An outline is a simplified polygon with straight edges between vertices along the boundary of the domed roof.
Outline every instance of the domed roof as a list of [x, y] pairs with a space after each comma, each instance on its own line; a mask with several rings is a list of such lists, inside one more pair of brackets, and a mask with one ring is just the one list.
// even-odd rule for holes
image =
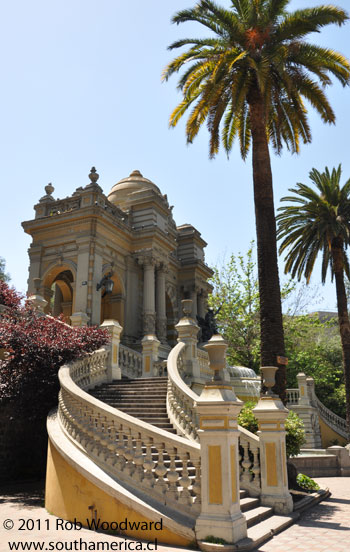
[[152, 190], [161, 195], [160, 189], [151, 181], [143, 176], [139, 170], [134, 170], [129, 177], [124, 178], [114, 185], [111, 190], [108, 196], [108, 200], [117, 205], [124, 203], [128, 196], [134, 192], [146, 190]]

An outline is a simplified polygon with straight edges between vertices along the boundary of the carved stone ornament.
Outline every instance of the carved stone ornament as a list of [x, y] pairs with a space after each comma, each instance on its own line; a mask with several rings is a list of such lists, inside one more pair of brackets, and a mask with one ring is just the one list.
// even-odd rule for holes
[[156, 318], [155, 314], [151, 313], [145, 313], [143, 316], [143, 329], [144, 335], [149, 334], [154, 334], [155, 332], [155, 318]]

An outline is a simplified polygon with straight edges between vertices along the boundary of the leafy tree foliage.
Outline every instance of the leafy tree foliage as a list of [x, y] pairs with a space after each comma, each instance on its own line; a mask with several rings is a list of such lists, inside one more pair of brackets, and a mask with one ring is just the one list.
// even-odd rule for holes
[[[289, 281], [282, 287], [282, 295], [286, 313], [283, 318], [286, 347], [286, 353], [288, 358], [287, 375], [287, 388], [297, 388], [297, 374], [301, 371], [314, 378], [317, 396], [327, 407], [345, 419], [345, 390], [342, 363], [342, 354], [337, 319], [321, 320], [318, 315], [300, 314], [307, 306], [308, 310], [317, 296], [317, 289], [303, 285], [299, 287], [293, 282]], [[259, 298], [257, 279], [257, 271], [252, 245], [246, 254], [232, 255], [227, 263], [219, 268], [214, 266], [213, 285], [213, 292], [209, 299], [209, 304], [215, 309], [222, 307], [216, 317], [220, 332], [228, 343], [227, 357], [230, 365], [239, 365], [253, 368], [258, 374], [260, 363]]]
[[11, 478], [42, 476], [45, 470], [46, 444], [46, 418], [49, 410], [57, 405], [59, 386], [57, 374], [59, 367], [66, 363], [81, 357], [97, 349], [108, 342], [109, 338], [108, 332], [95, 327], [72, 328], [59, 319], [41, 315], [27, 304], [23, 307], [20, 306], [21, 297], [15, 290], [11, 290], [6, 283], [0, 281], [0, 303], [4, 301], [7, 308], [0, 318], [0, 349], [2, 353], [0, 363], [0, 403], [1, 423], [12, 429], [6, 433], [12, 438], [9, 448], [14, 454], [10, 458]]
[[309, 175], [312, 187], [298, 182], [296, 188], [289, 190], [295, 194], [281, 199], [290, 204], [280, 207], [278, 218], [278, 235], [281, 240], [280, 253], [287, 251], [285, 273], [289, 272], [300, 280], [303, 275], [309, 283], [318, 253], [322, 255], [321, 279], [325, 282], [327, 272], [330, 268], [332, 279], [335, 278], [339, 327], [342, 348], [346, 403], [346, 415], [348, 431], [350, 437], [350, 325], [344, 276], [350, 277], [350, 269], [347, 249], [350, 245], [350, 179], [341, 186], [341, 165], [336, 169], [330, 170], [326, 167], [323, 173], [313, 168]]
[[1, 257], [0, 258], [0, 280], [7, 282], [10, 280], [10, 276], [9, 274], [5, 272], [5, 259]]
[[[173, 16], [173, 23], [196, 22], [211, 32], [208, 38], [185, 38], [172, 43], [168, 49], [187, 48], [168, 64], [164, 72], [164, 80], [181, 71], [178, 87], [182, 94], [182, 100], [170, 116], [170, 126], [175, 127], [184, 114], [189, 113], [186, 126], [187, 141], [191, 144], [205, 122], [210, 135], [209, 153], [212, 158], [219, 152], [220, 139], [227, 154], [231, 151], [234, 141], [238, 139], [241, 155], [245, 159], [252, 145], [253, 184], [257, 234], [260, 300], [261, 360], [263, 365], [277, 365], [277, 356], [285, 356], [280, 289], [278, 271], [272, 178], [269, 145], [279, 154], [284, 144], [293, 153], [299, 151], [300, 142], [311, 143], [311, 134], [304, 99], [312, 106], [326, 123], [335, 123], [335, 116], [324, 91], [335, 77], [344, 86], [350, 82], [350, 64], [340, 53], [307, 42], [306, 37], [330, 24], [342, 25], [349, 18], [344, 10], [330, 5], [288, 12], [289, 0], [232, 0], [227, 10], [211, 0], [199, 0], [194, 7], [180, 11]], [[276, 376], [280, 398], [285, 399], [285, 366], [280, 364]]]
[[[301, 447], [305, 441], [305, 434], [303, 422], [295, 412], [289, 410], [289, 413], [285, 423], [286, 437], [286, 453], [288, 458], [299, 454]], [[256, 434], [258, 430], [258, 422], [253, 412], [253, 408], [256, 406], [256, 402], [250, 401], [245, 403], [238, 417], [238, 423], [243, 427], [252, 433]]]
[[209, 304], [215, 311], [221, 308], [216, 316], [220, 332], [228, 343], [227, 357], [230, 365], [246, 366], [258, 371], [260, 362], [260, 349], [259, 294], [255, 263], [253, 257], [253, 243], [246, 255], [240, 254], [236, 257], [232, 254], [227, 264], [220, 268], [214, 267], [214, 274], [211, 280], [213, 287], [213, 292], [209, 298]]

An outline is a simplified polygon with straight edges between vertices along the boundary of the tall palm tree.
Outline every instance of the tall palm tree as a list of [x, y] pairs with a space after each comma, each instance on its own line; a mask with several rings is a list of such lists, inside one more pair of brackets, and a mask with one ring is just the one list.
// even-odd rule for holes
[[299, 280], [304, 275], [309, 282], [318, 253], [322, 253], [322, 262], [321, 279], [325, 282], [327, 270], [331, 270], [332, 279], [335, 277], [338, 315], [343, 357], [343, 363], [346, 397], [346, 411], [348, 431], [350, 436], [350, 326], [347, 305], [347, 297], [344, 282], [344, 273], [350, 278], [349, 260], [345, 249], [350, 245], [350, 179], [340, 188], [341, 166], [331, 172], [327, 168], [321, 173], [314, 168], [310, 173], [310, 179], [317, 189], [316, 190], [302, 183], [298, 183], [296, 188], [288, 190], [297, 195], [282, 198], [282, 201], [293, 203], [279, 208], [280, 213], [277, 217], [278, 225], [278, 237], [283, 240], [280, 247], [280, 254], [289, 248], [286, 258], [285, 272], [291, 272], [293, 277], [297, 276]]
[[[186, 38], [169, 45], [170, 50], [190, 46], [170, 63], [164, 71], [164, 80], [183, 69], [178, 86], [184, 98], [170, 116], [170, 126], [174, 127], [191, 106], [186, 128], [187, 141], [191, 143], [206, 120], [210, 136], [210, 158], [219, 151], [220, 137], [224, 148], [228, 154], [237, 136], [239, 141], [241, 156], [245, 159], [252, 144], [253, 179], [257, 237], [261, 330], [261, 365], [276, 365], [278, 357], [283, 357], [285, 353], [277, 259], [276, 233], [269, 142], [278, 154], [284, 143], [291, 152], [299, 152], [300, 141], [307, 143], [312, 140], [303, 98], [307, 99], [320, 115], [324, 122], [334, 123], [335, 115], [322, 89], [331, 83], [330, 76], [334, 76], [344, 85], [349, 84], [350, 66], [347, 60], [335, 51], [305, 42], [304, 36], [332, 23], [341, 25], [349, 18], [344, 10], [331, 6], [322, 6], [288, 13], [286, 9], [290, 0], [232, 0], [228, 10], [209, 0], [200, 0], [194, 8], [183, 10], [174, 15], [172, 21], [177, 24], [189, 21], [200, 23], [210, 31], [210, 38]], [[277, 390], [283, 399], [285, 390], [285, 368], [281, 364], [277, 374]]]

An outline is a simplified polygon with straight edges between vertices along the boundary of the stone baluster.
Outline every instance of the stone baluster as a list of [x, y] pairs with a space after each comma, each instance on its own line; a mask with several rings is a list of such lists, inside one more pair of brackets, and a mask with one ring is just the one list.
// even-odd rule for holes
[[108, 465], [113, 466], [115, 465], [116, 459], [117, 436], [117, 429], [113, 420], [112, 420], [109, 425], [108, 430], [109, 437], [107, 446], [109, 453], [106, 461]]
[[285, 437], [285, 428], [284, 424], [288, 414], [288, 410], [286, 409], [278, 396], [272, 393], [272, 388], [275, 382], [275, 373], [278, 367], [262, 367], [261, 370], [263, 377], [264, 384], [267, 389], [266, 393], [260, 399], [253, 411], [259, 423], [259, 430], [260, 448], [261, 454], [260, 458], [261, 466], [261, 504], [265, 506], [269, 506], [274, 508], [275, 513], [280, 514], [290, 514], [293, 510], [293, 501], [288, 489], [287, 464]]
[[146, 448], [146, 452], [143, 463], [145, 472], [144, 480], [143, 481], [146, 486], [150, 488], [153, 488], [155, 481], [153, 474], [153, 469], [155, 465], [152, 458], [152, 452], [153, 440], [150, 438], [148, 438], [145, 443]]
[[135, 469], [135, 465], [133, 461], [135, 453], [134, 452], [132, 437], [131, 429], [128, 429], [127, 436], [127, 443], [126, 447], [124, 451], [124, 456], [127, 462], [125, 468], [125, 473], [131, 478], [133, 474]]
[[250, 466], [251, 468], [251, 461], [249, 457], [249, 444], [247, 440], [241, 438], [240, 442], [243, 452], [241, 465], [243, 469], [243, 473], [241, 479], [243, 483], [249, 483], [251, 479]]
[[188, 472], [188, 462], [189, 460], [187, 452], [182, 452], [179, 454], [182, 464], [182, 475], [179, 482], [182, 487], [182, 491], [181, 491], [179, 499], [179, 503], [185, 506], [192, 506], [192, 500], [191, 495], [189, 489], [191, 482]]
[[125, 450], [124, 436], [124, 432], [122, 424], [119, 425], [118, 434], [118, 439], [116, 449], [118, 455], [117, 458], [116, 464], [117, 468], [120, 473], [123, 473], [124, 469], [125, 469], [126, 461], [124, 456]]
[[205, 347], [209, 355], [210, 368], [216, 372], [212, 382], [207, 382], [197, 402], [197, 410], [199, 417], [200, 428], [198, 432], [201, 446], [201, 512], [196, 521], [196, 538], [203, 540], [209, 535], [224, 539], [229, 543], [235, 543], [247, 536], [247, 522], [240, 509], [239, 490], [239, 454], [237, 417], [243, 403], [237, 399], [231, 386], [227, 385], [220, 377], [225, 366], [225, 354], [227, 345], [221, 337], [217, 335], [211, 338]]
[[199, 457], [192, 460], [193, 465], [195, 469], [195, 473], [194, 482], [192, 486], [192, 490], [195, 496], [194, 498], [194, 502], [193, 507], [195, 511], [199, 513], [201, 509], [201, 468], [200, 457]]
[[167, 473], [167, 478], [169, 482], [169, 486], [166, 492], [166, 497], [167, 501], [173, 504], [178, 501], [178, 496], [177, 483], [179, 476], [176, 470], [176, 464], [175, 460], [176, 456], [176, 449], [172, 447], [169, 447], [168, 452], [169, 457], [170, 461], [169, 469]]
[[154, 487], [162, 497], [162, 501], [165, 502], [164, 496], [167, 489], [167, 485], [164, 479], [167, 469], [164, 463], [164, 451], [165, 447], [164, 443], [157, 443], [156, 448], [158, 451], [158, 462], [155, 468], [155, 472], [158, 477], [158, 479], [155, 484]]
[[260, 489], [260, 475], [261, 471], [260, 466], [259, 452], [259, 448], [257, 444], [252, 444], [250, 447], [251, 452], [253, 455], [253, 464], [251, 468], [254, 477], [252, 482], [256, 487]]
[[144, 462], [142, 448], [142, 443], [141, 434], [137, 433], [135, 437], [135, 444], [136, 442], [134, 458], [135, 470], [133, 477], [133, 480], [139, 483], [143, 482], [144, 476], [144, 471], [143, 466]]

